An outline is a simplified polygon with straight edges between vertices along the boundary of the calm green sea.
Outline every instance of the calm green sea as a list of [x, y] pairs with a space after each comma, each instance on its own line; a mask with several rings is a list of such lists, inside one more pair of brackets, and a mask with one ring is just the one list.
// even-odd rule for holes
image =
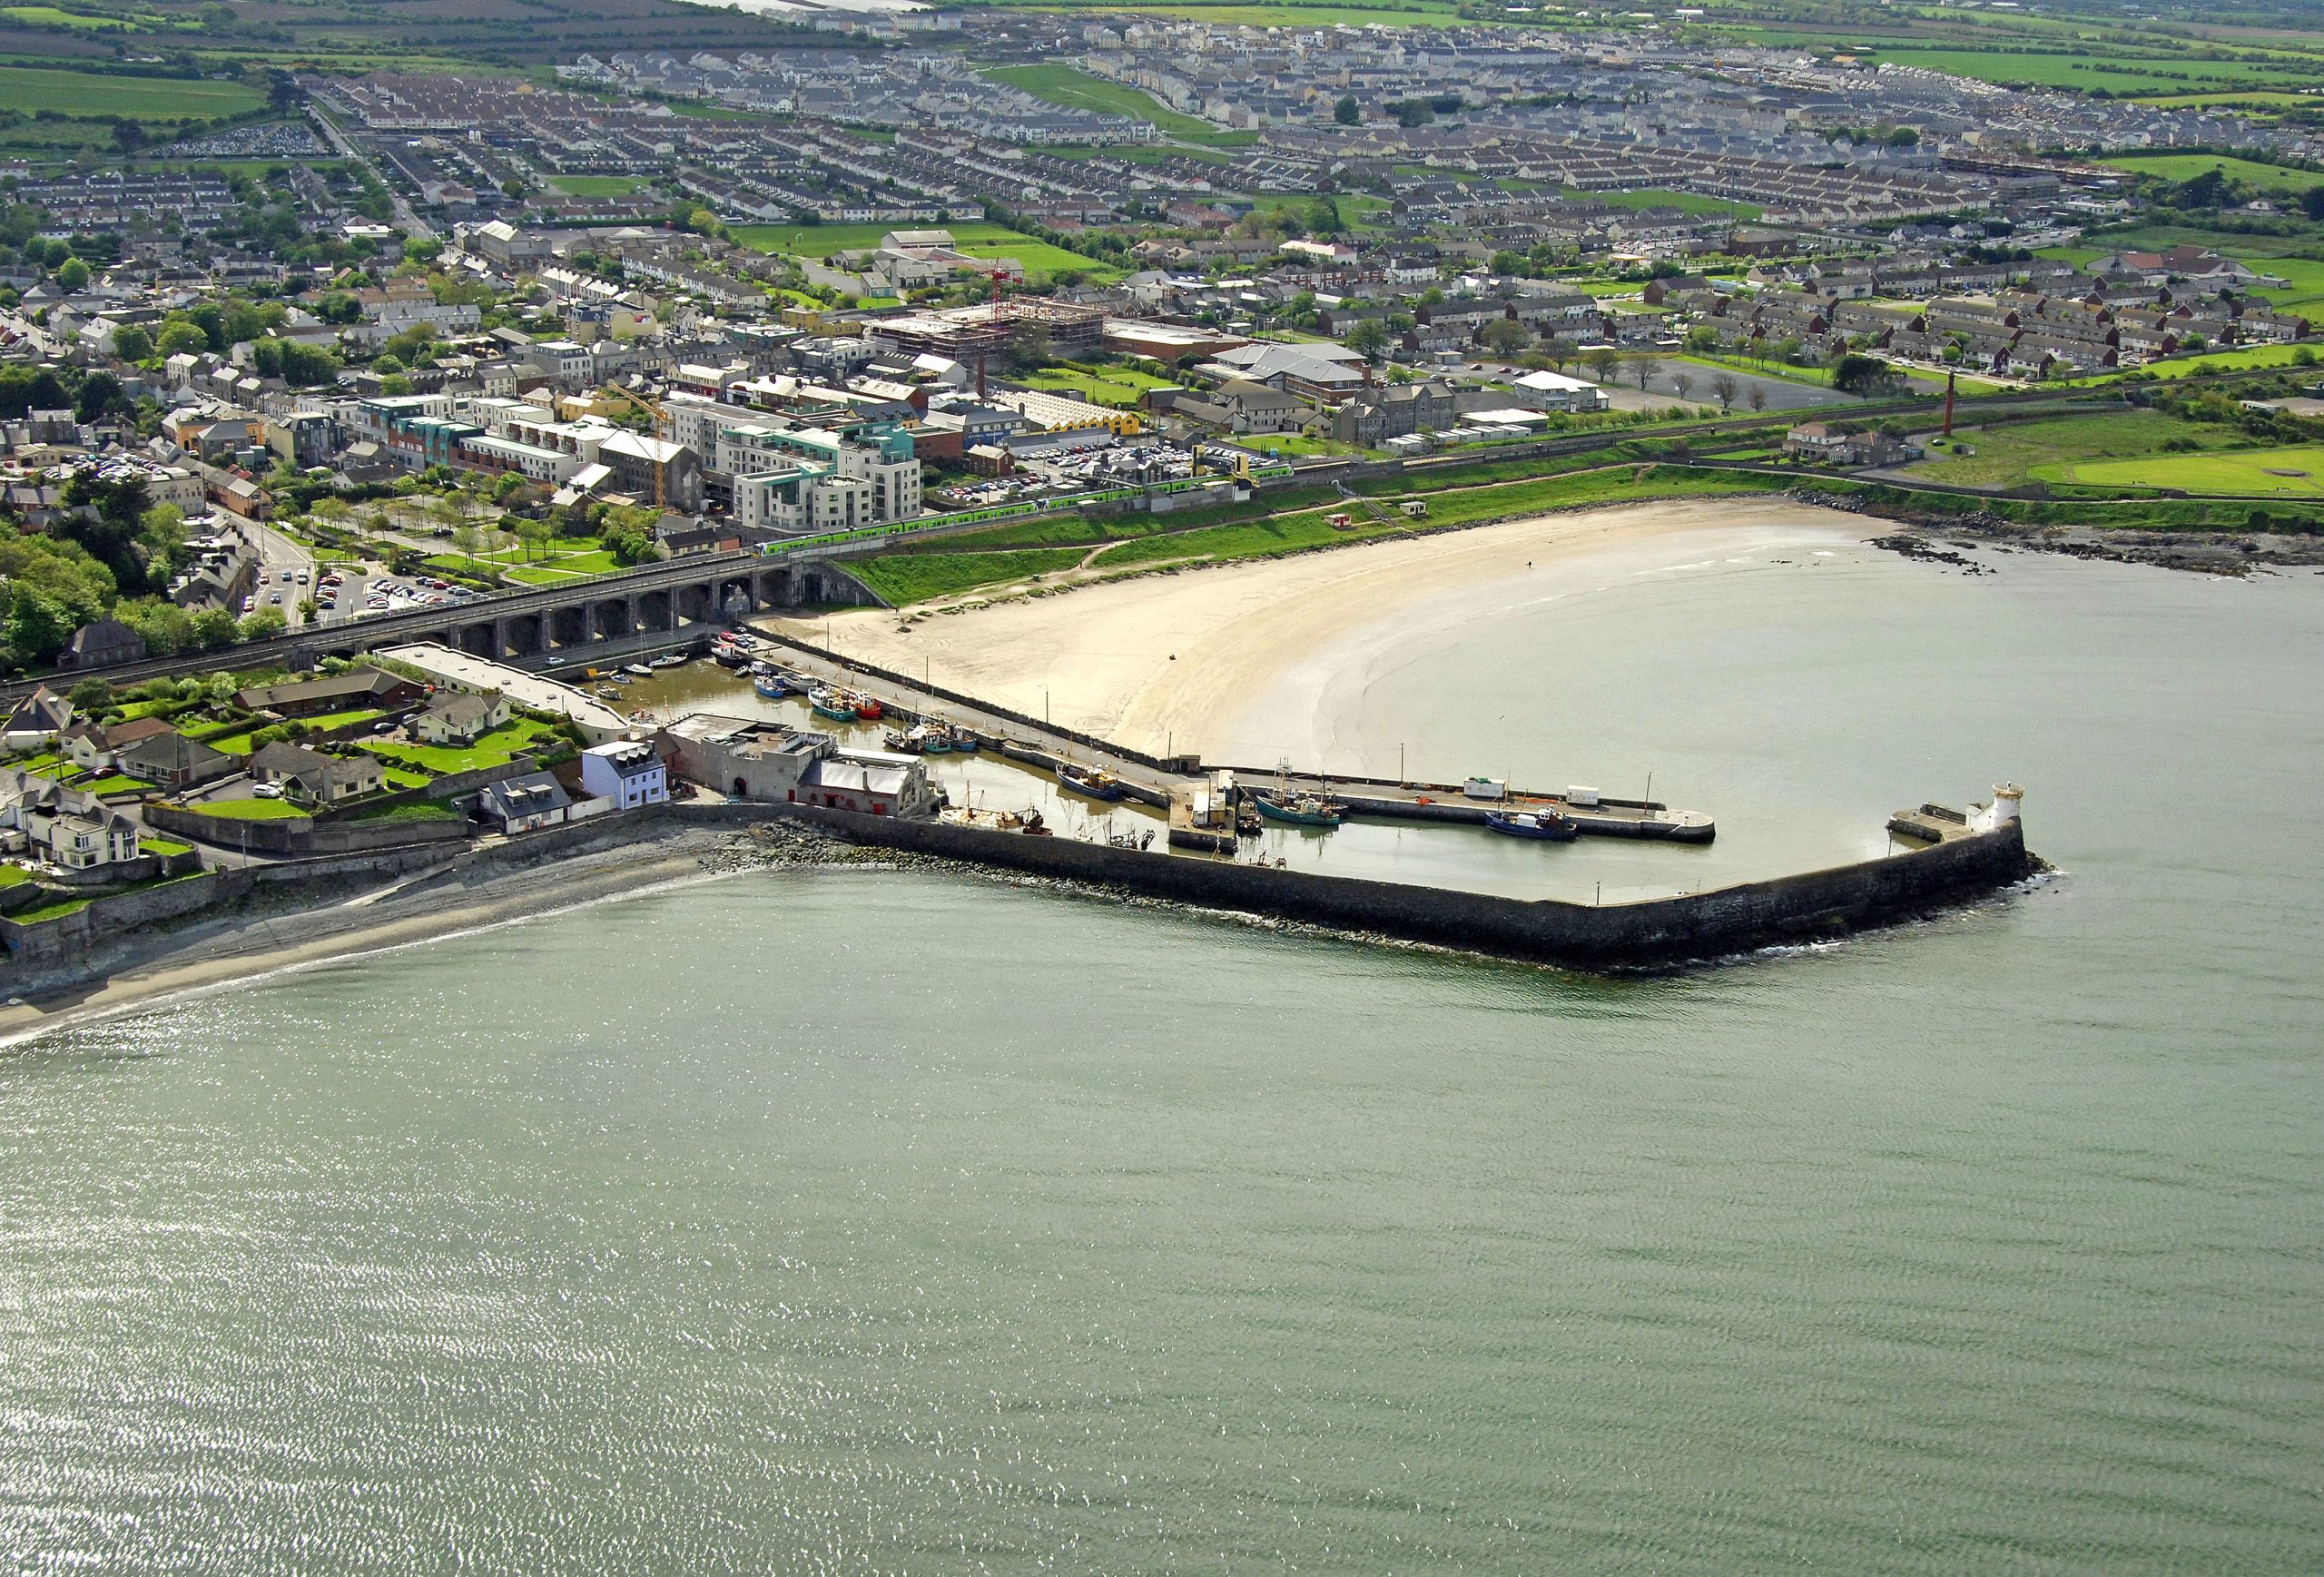
[[1317, 696], [1255, 696], [1248, 746], [1295, 724], [1356, 763], [1418, 743], [1449, 772], [1489, 754], [1523, 781], [1582, 781], [1653, 764], [1658, 793], [1719, 814], [1721, 870], [1854, 851], [1892, 806], [2023, 780], [2033, 842], [2064, 874], [2030, 896], [1905, 930], [1672, 980], [1606, 981], [1295, 936], [966, 878], [843, 871], [736, 877], [305, 973], [0, 1051], [0, 1568], [30, 1572], [2310, 1572], [2324, 1567], [2324, 866], [2316, 840], [2324, 757], [2324, 579], [2232, 583], [2008, 556], [1978, 579], [1849, 550], [1825, 561], [1700, 566], [1583, 599], [1507, 606], [1363, 644]]

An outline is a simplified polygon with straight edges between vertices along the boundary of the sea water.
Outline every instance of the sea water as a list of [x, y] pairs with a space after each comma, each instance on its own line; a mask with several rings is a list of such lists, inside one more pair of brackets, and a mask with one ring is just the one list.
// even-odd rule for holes
[[2031, 844], [2062, 870], [2035, 892], [1917, 926], [1679, 978], [1610, 981], [1068, 897], [993, 879], [844, 871], [741, 876], [295, 975], [0, 1051], [0, 1551], [22, 1572], [2298, 1572], [2324, 1566], [2324, 862], [2317, 854], [2324, 582], [2292, 575], [2242, 583], [2002, 555], [1989, 577], [1844, 550], [1703, 566], [1537, 606], [1521, 590], [1349, 646], [1319, 691], [1257, 695], [1229, 746], [1307, 745], [1376, 771], [1392, 753], [1557, 785], [1586, 774], [1718, 814], [1724, 870], [1855, 853], [1895, 806], [2023, 780]]

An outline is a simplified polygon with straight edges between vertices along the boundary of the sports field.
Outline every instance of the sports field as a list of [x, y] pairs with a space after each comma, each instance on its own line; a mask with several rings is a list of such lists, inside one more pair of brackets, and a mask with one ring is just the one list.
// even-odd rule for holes
[[643, 177], [599, 176], [561, 174], [552, 178], [549, 183], [556, 191], [579, 198], [601, 198], [628, 195], [648, 183]]
[[1223, 129], [1210, 123], [1167, 109], [1142, 90], [1102, 79], [1059, 62], [993, 68], [984, 74], [990, 79], [1012, 86], [1047, 103], [1098, 113], [1125, 115], [1147, 122], [1172, 134], [1209, 134]]
[[876, 248], [883, 236], [899, 230], [940, 229], [950, 232], [957, 244], [966, 247], [998, 242], [1014, 242], [1039, 246], [1041, 242], [1005, 226], [980, 222], [945, 224], [868, 223], [817, 225], [760, 224], [731, 227], [730, 232], [736, 243], [761, 251], [824, 260], [840, 251]]
[[2196, 493], [2303, 497], [2324, 496], [2324, 445], [2177, 455], [2136, 459], [2073, 463], [2054, 468], [2057, 474], [2043, 479], [2101, 486], [2164, 488]]

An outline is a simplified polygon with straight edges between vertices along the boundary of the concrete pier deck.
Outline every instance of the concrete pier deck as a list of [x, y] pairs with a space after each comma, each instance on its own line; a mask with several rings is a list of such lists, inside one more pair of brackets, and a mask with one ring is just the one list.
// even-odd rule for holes
[[[1163, 810], [1207, 783], [1213, 772], [1227, 770], [1244, 789], [1270, 789], [1284, 779], [1279, 768], [1218, 767], [1189, 755], [1160, 760], [909, 679], [785, 637], [761, 632], [776, 660], [819, 681], [843, 684], [876, 695], [891, 715], [912, 719], [933, 715], [974, 730], [987, 744], [1009, 758], [1048, 772], [1061, 761], [1102, 768], [1119, 778], [1129, 799]], [[1468, 799], [1460, 784], [1335, 777], [1294, 771], [1287, 779], [1292, 793], [1326, 793], [1355, 815], [1482, 825], [1489, 810], [1552, 809], [1571, 818], [1584, 835], [1696, 843], [1709, 843], [1716, 836], [1716, 823], [1705, 813], [1673, 810], [1659, 803], [1601, 797], [1595, 805], [1576, 804], [1561, 793], [1512, 788], [1504, 800]], [[1201, 839], [1172, 836], [1173, 844], [1187, 848], [1206, 847]], [[1232, 852], [1230, 838], [1218, 852]]]

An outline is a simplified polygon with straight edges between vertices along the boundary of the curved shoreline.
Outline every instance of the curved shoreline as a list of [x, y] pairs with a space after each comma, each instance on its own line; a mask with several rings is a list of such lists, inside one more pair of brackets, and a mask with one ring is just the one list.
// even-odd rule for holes
[[832, 645], [841, 655], [992, 700], [1019, 712], [1156, 754], [1217, 748], [1248, 699], [1304, 660], [1443, 598], [1442, 617], [1458, 618], [1462, 596], [1492, 598], [1482, 587], [1521, 586], [1528, 597], [1581, 594], [1603, 584], [1771, 545], [1863, 541], [1863, 517], [1787, 500], [1755, 498], [1710, 502], [1682, 499], [1552, 512], [1500, 523], [1349, 544], [1345, 548], [1198, 567], [1201, 574], [1149, 573], [1061, 587], [1072, 594], [1010, 599], [904, 625], [893, 610], [856, 610], [813, 620], [770, 618], [759, 622], [815, 646]]

